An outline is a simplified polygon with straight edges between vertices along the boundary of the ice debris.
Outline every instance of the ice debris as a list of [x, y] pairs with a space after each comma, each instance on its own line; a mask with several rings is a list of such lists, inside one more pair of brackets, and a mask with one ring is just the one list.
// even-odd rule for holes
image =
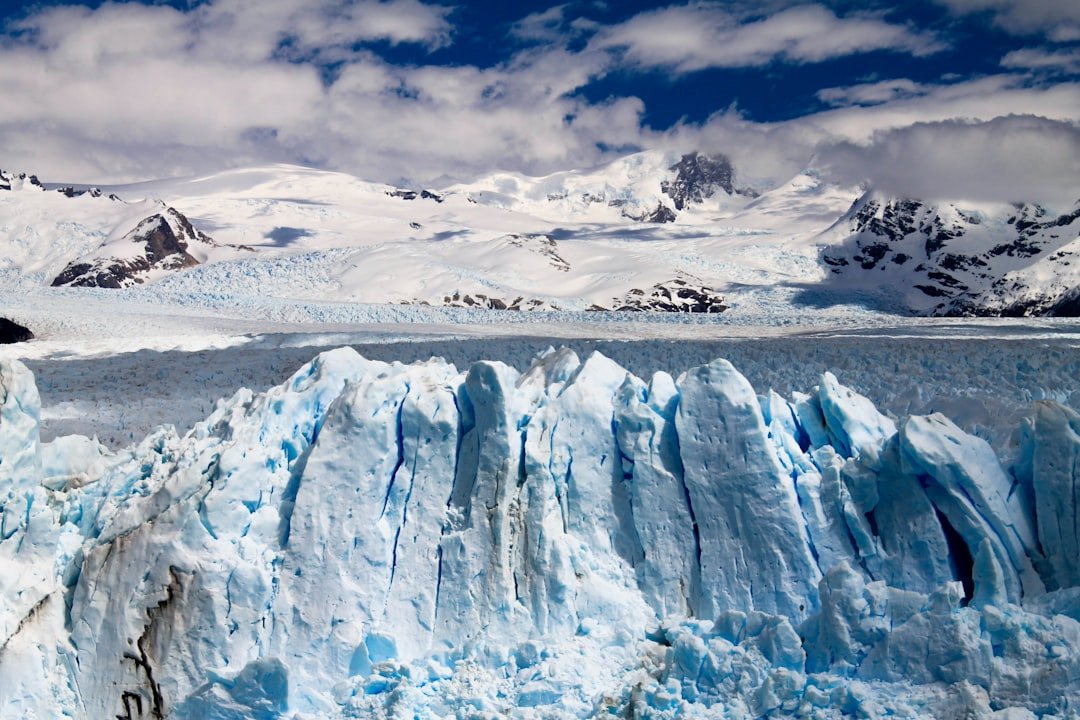
[[645, 383], [603, 356], [551, 350], [524, 373], [497, 362], [479, 362], [463, 372], [438, 359], [412, 365], [369, 361], [348, 348], [322, 354], [281, 385], [262, 394], [241, 389], [182, 437], [168, 427], [115, 454], [85, 437], [39, 443], [37, 394], [31, 373], [17, 361], [0, 362], [0, 718], [642, 717], [1074, 717], [1080, 710], [1080, 417], [1056, 403], [1040, 400], [1022, 431], [1019, 459], [1004, 468], [990, 447], [938, 415], [890, 419], [827, 373], [809, 394], [760, 395], [723, 359], [673, 378], [660, 372]]

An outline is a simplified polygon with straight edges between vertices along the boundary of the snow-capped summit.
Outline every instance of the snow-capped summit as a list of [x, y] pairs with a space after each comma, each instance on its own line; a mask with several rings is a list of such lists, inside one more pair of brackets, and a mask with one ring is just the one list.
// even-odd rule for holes
[[1080, 284], [1080, 202], [1060, 213], [1035, 204], [983, 203], [979, 204], [937, 203], [891, 197], [869, 190], [822, 237], [828, 244], [822, 259], [841, 282], [893, 287], [905, 292], [908, 304], [918, 311], [939, 315], [1017, 315], [1068, 314], [1067, 300]]
[[25, 173], [19, 173], [7, 172], [0, 168], [0, 191], [6, 191], [32, 189], [43, 191], [45, 189], [39, 180], [35, 175], [29, 175]]
[[626, 156], [593, 169], [557, 173], [539, 178], [531, 178], [519, 174], [497, 173], [468, 184], [454, 186], [449, 190], [464, 194], [477, 203], [553, 218], [625, 222], [668, 223], [677, 221], [682, 211], [694, 206], [703, 206], [708, 211], [740, 208], [757, 193], [747, 188], [737, 188], [735, 170], [724, 155], [708, 156], [695, 151], [681, 156], [661, 151], [645, 151]]
[[749, 189], [734, 187], [734, 169], [729, 159], [722, 155], [711, 157], [695, 152], [684, 155], [678, 162], [668, 169], [676, 175], [670, 180], [661, 181], [661, 191], [672, 199], [676, 211], [680, 211], [691, 204], [700, 204], [720, 191], [733, 195], [739, 194], [755, 198], [758, 193]]
[[118, 288], [146, 282], [174, 271], [198, 265], [200, 261], [188, 251], [199, 252], [197, 246], [202, 245], [202, 253], [215, 245], [212, 239], [192, 226], [189, 220], [174, 208], [165, 207], [162, 211], [140, 221], [137, 226], [117, 239], [107, 241], [93, 252], [70, 263], [52, 282], [53, 286], [72, 286]]
[[[124, 286], [160, 282], [170, 291], [197, 294], [225, 290], [238, 295], [368, 303], [399, 303], [515, 310], [640, 310], [674, 312], [716, 312], [738, 304], [731, 294], [754, 288], [787, 286], [793, 298], [809, 290], [815, 303], [842, 302], [854, 292], [891, 310], [928, 314], [1075, 314], [1080, 205], [1053, 211], [1036, 205], [966, 204], [901, 199], [834, 185], [812, 167], [774, 188], [749, 188], [724, 155], [647, 151], [625, 156], [600, 167], [536, 177], [500, 172], [470, 183], [431, 188], [400, 188], [339, 173], [285, 165], [235, 169], [204, 176], [95, 189], [58, 186], [59, 192], [0, 192], [0, 280], [3, 284]], [[41, 188], [35, 178], [5, 174], [5, 186]], [[186, 221], [167, 214], [127, 237], [167, 205]], [[206, 243], [195, 228], [206, 228], [216, 242]]]

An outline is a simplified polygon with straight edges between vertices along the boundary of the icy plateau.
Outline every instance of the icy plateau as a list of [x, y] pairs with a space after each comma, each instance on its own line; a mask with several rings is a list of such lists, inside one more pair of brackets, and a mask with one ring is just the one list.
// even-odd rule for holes
[[183, 436], [167, 427], [116, 453], [81, 435], [39, 440], [39, 400], [33, 376], [19, 361], [0, 362], [0, 716], [7, 718], [231, 718], [894, 717], [986, 718], [1077, 717], [1080, 696], [1080, 415], [1056, 402], [1040, 401], [1018, 433], [1018, 456], [1007, 462], [940, 414], [890, 419], [827, 372], [807, 394], [758, 394], [730, 363], [720, 359], [674, 378], [661, 372], [643, 381], [603, 356], [552, 350], [522, 374], [498, 362], [478, 362], [463, 372], [440, 360], [408, 365], [369, 361], [349, 348], [322, 353], [283, 384], [261, 394], [241, 389]]

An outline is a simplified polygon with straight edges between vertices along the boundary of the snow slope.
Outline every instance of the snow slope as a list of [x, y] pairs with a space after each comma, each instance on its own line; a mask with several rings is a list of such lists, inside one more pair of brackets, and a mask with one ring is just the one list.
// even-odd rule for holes
[[[751, 194], [736, 185], [731, 165], [701, 157], [685, 173], [673, 172], [677, 157], [644, 152], [600, 169], [539, 179], [494, 177], [438, 191], [407, 191], [339, 174], [285, 166], [236, 170], [205, 177], [105, 188], [106, 192], [142, 207], [142, 219], [150, 215], [149, 203], [161, 200], [179, 211], [218, 245], [197, 259], [204, 263], [157, 283], [165, 290], [196, 294], [210, 290], [291, 299], [535, 309], [652, 308], [706, 312], [722, 310], [723, 289], [733, 284], [763, 286], [821, 276], [814, 248], [793, 245], [785, 235], [723, 220], [752, 201]], [[117, 215], [105, 198], [52, 196], [30, 202], [14, 191], [2, 199], [20, 219], [11, 226], [35, 229], [27, 240], [12, 231], [9, 242], [56, 248], [67, 262], [52, 262], [47, 271], [13, 255], [10, 281], [48, 283], [68, 264], [99, 250], [105, 239], [126, 234], [135, 223]], [[677, 222], [663, 225], [631, 219], [632, 209], [663, 205]], [[78, 228], [102, 228], [89, 238], [53, 221], [64, 216], [78, 218]], [[833, 218], [851, 201], [837, 203]]]
[[884, 716], [1071, 717], [1080, 709], [1080, 510], [1077, 499], [1080, 415], [1046, 400], [1022, 428], [1019, 459], [1005, 468], [985, 441], [966, 434], [940, 414], [889, 419], [827, 372], [808, 393], [760, 395], [726, 360], [642, 381], [602, 355], [549, 352], [523, 373], [497, 362], [478, 362], [463, 373], [439, 359], [410, 365], [372, 361], [344, 348], [323, 354], [266, 394], [240, 390], [182, 437], [168, 427], [115, 454], [79, 436], [39, 442], [39, 399], [31, 374], [19, 362], [0, 363], [0, 504], [0, 717], [581, 717], [608, 714], [642, 717]]
[[212, 259], [226, 259], [236, 253], [217, 251], [211, 240], [193, 228], [183, 215], [158, 200], [148, 198], [128, 203], [114, 194], [107, 195], [97, 189], [75, 191], [71, 187], [48, 191], [42, 184], [0, 172], [0, 287], [25, 289], [51, 285], [79, 285], [117, 287], [157, 280], [173, 271]]
[[[776, 188], [748, 188], [725, 157], [647, 151], [599, 167], [538, 178], [502, 173], [445, 188], [403, 189], [330, 172], [279, 165], [87, 191], [68, 187], [52, 193], [25, 177], [0, 183], [0, 232], [5, 286], [28, 287], [100, 278], [109, 286], [148, 283], [162, 290], [194, 296], [224, 292], [253, 298], [360, 303], [398, 303], [514, 310], [651, 310], [715, 314], [750, 300], [763, 288], [791, 292], [788, 312], [848, 302], [854, 294], [884, 312], [977, 315], [1075, 314], [1080, 292], [1077, 208], [921, 202], [830, 185], [811, 167]], [[177, 238], [165, 259], [141, 239], [153, 217], [176, 212], [191, 224], [172, 223]]]
[[908, 305], [924, 313], [952, 315], [1076, 315], [1080, 300], [1080, 202], [1057, 213], [1037, 205], [928, 203], [890, 198], [870, 191], [856, 202], [848, 213], [824, 234], [831, 244], [823, 258], [842, 282], [871, 285], [885, 281], [905, 285]]

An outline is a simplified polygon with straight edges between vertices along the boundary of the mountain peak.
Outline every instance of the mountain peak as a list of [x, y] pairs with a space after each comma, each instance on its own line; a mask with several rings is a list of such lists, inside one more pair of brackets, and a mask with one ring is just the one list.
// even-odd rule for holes
[[672, 180], [664, 180], [661, 184], [661, 191], [672, 199], [676, 210], [683, 210], [688, 204], [700, 204], [715, 194], [719, 188], [729, 195], [740, 194], [751, 195], [751, 191], [737, 189], [734, 184], [735, 172], [730, 160], [724, 154], [710, 156], [694, 151], [683, 156], [680, 160], [668, 169], [676, 175]]
[[74, 286], [119, 288], [142, 283], [152, 270], [174, 271], [198, 265], [199, 261], [188, 252], [191, 243], [214, 244], [213, 240], [195, 228], [185, 216], [173, 208], [167, 207], [164, 211], [145, 218], [115, 244], [105, 244], [94, 257], [81, 259], [70, 264], [53, 280], [53, 286], [69, 285]]
[[19, 173], [7, 172], [0, 168], [0, 190], [19, 190], [23, 189], [36, 188], [43, 191], [45, 189], [39, 180], [35, 175], [28, 175], [24, 173]]

